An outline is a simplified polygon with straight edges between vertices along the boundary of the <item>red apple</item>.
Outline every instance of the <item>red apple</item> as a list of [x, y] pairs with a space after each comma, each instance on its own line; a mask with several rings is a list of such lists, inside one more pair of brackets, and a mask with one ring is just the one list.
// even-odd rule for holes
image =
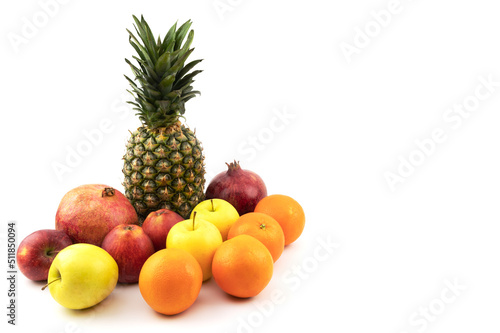
[[138, 224], [138, 217], [134, 208], [130, 202], [122, 193], [117, 190], [105, 185], [95, 184], [83, 185], [69, 191], [62, 199], [59, 205], [56, 215], [56, 229], [66, 232], [75, 243], [88, 243], [100, 246], [105, 236], [116, 226], [122, 224]]
[[179, 222], [184, 220], [184, 218], [178, 214], [170, 210], [166, 209], [161, 209], [154, 212], [151, 212], [143, 222], [142, 227], [145, 233], [149, 236], [153, 243], [156, 251], [166, 248], [166, 239], [169, 232], [172, 226]]
[[43, 281], [48, 279], [48, 272], [54, 258], [57, 254], [60, 251], [73, 243], [69, 236], [65, 233], [61, 231], [50, 229], [45, 229], [36, 231], [25, 237], [19, 245], [17, 252], [17, 264], [21, 272], [29, 279], [35, 281]]
[[108, 252], [115, 260], [118, 265], [118, 269], [119, 273], [118, 282], [123, 283], [137, 283], [141, 269], [145, 261], [155, 252], [153, 244], [150, 239], [140, 226], [132, 224], [123, 224], [115, 227], [106, 235], [102, 243], [102, 248]]

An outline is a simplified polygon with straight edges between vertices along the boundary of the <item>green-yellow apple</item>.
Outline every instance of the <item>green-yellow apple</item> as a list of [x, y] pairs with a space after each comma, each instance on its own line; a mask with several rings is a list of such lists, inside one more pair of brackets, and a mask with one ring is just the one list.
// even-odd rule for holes
[[227, 240], [227, 235], [231, 227], [236, 221], [240, 217], [235, 207], [225, 200], [221, 199], [211, 199], [200, 202], [194, 209], [191, 214], [190, 218], [192, 218], [195, 211], [198, 217], [202, 219], [210, 222], [216, 226], [219, 230], [221, 234], [223, 241]]
[[177, 248], [185, 250], [195, 257], [202, 269], [203, 275], [203, 282], [212, 277], [212, 260], [215, 252], [219, 245], [223, 243], [222, 237], [217, 227], [211, 223], [202, 219], [199, 219], [195, 213], [193, 218], [179, 222], [172, 227], [169, 232], [166, 241], [166, 248]]
[[100, 247], [91, 244], [83, 243], [79, 243], [68, 246], [58, 253], [54, 259], [50, 268], [48, 278], [48, 286], [52, 296], [58, 303], [67, 308], [72, 309], [84, 309], [96, 305], [106, 298], [114, 289], [117, 283], [118, 277], [118, 266], [113, 257]]

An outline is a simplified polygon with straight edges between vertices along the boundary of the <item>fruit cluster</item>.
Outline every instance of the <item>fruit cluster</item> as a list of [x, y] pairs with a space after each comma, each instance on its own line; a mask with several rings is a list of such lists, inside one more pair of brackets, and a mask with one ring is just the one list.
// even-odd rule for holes
[[204, 281], [213, 277], [218, 286], [229, 295], [241, 298], [255, 297], [266, 287], [272, 277], [274, 264], [280, 257], [286, 245], [291, 244], [301, 235], [306, 219], [302, 208], [292, 197], [277, 194], [268, 195], [263, 181], [257, 174], [243, 169], [236, 163], [228, 164], [229, 170], [216, 176], [207, 188], [207, 199], [194, 207], [188, 220], [171, 210], [161, 209], [150, 213], [140, 226], [138, 217], [130, 202], [120, 191], [104, 185], [83, 185], [68, 192], [61, 201], [56, 214], [55, 228], [36, 231], [22, 241], [17, 251], [18, 267], [27, 278], [37, 281], [45, 280], [53, 298], [63, 306], [72, 309], [83, 309], [96, 305], [107, 297], [118, 283], [138, 283], [141, 295], [149, 306], [159, 313], [173, 315], [184, 311], [195, 302]]

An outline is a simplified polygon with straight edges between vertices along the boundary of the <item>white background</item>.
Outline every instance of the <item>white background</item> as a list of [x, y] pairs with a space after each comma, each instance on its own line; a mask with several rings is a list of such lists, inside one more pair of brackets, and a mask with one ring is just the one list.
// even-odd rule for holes
[[[272, 281], [258, 297], [241, 301], [226, 296], [212, 280], [204, 284], [197, 302], [183, 314], [169, 318], [156, 314], [143, 300], [136, 285], [118, 286], [108, 299], [88, 311], [70, 311], [59, 306], [41, 286], [18, 274], [18, 327], [6, 325], [7, 284], [2, 277], [2, 325], [10, 331], [63, 332], [128, 332], [156, 330], [174, 332], [264, 332], [289, 331], [413, 333], [418, 332], [498, 332], [500, 285], [498, 226], [500, 114], [500, 50], [498, 9], [492, 0], [456, 1], [447, 0], [307, 1], [222, 0], [188, 1], [24, 1], [4, 1], [0, 4], [2, 125], [1, 192], [2, 249], [6, 249], [6, 222], [16, 220], [18, 242], [37, 229], [54, 228], [54, 216], [60, 200], [67, 191], [81, 184], [104, 183], [122, 190], [122, 158], [128, 134], [140, 124], [126, 106], [128, 84], [122, 74], [131, 75], [124, 59], [134, 55], [125, 28], [132, 29], [132, 14], [144, 14], [155, 34], [165, 34], [173, 23], [192, 19], [195, 32], [193, 59], [203, 58], [195, 86], [203, 94], [187, 103], [186, 121], [203, 143], [209, 180], [235, 158], [246, 168], [257, 172], [265, 180], [269, 193], [289, 194], [303, 205], [307, 218], [305, 231], [296, 243], [288, 247], [276, 265]], [[111, 129], [59, 178], [53, 164], [65, 164], [70, 150], [85, 144], [85, 132], [98, 131], [103, 120]], [[468, 101], [474, 110], [465, 118], [445, 118], [449, 109]], [[327, 241], [340, 244], [330, 255], [318, 246]], [[384, 176], [390, 172], [401, 177], [392, 190]], [[438, 143], [428, 143], [435, 129], [446, 137]], [[346, 57], [342, 50], [348, 44], [358, 52]], [[411, 159], [420, 165], [403, 167], [401, 160]], [[487, 88], [481, 85], [480, 77], [497, 83]], [[415, 143], [427, 142], [427, 156]], [[463, 288], [453, 293], [448, 286], [451, 282]], [[275, 294], [281, 294], [281, 302], [270, 302]], [[390, 18], [381, 14], [393, 9]], [[481, 91], [482, 101], [474, 96]], [[28, 24], [37, 24], [30, 32]]]

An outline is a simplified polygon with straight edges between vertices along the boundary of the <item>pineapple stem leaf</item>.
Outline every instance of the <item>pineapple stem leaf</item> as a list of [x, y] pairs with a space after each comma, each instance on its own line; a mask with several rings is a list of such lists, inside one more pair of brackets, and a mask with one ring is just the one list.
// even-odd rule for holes
[[132, 57], [137, 63], [136, 65], [127, 59], [125, 60], [134, 75], [133, 79], [125, 76], [131, 87], [129, 91], [134, 97], [134, 101], [130, 102], [134, 107], [140, 120], [149, 128], [169, 127], [177, 123], [185, 111], [185, 103], [200, 92], [192, 89], [193, 78], [202, 71], [200, 70], [190, 71], [202, 60], [194, 60], [185, 65], [187, 60], [194, 50], [191, 46], [194, 36], [194, 31], [190, 29], [192, 24], [189, 19], [177, 29], [177, 21], [162, 39], [160, 35], [156, 40], [152, 31], [142, 14], [140, 19], [133, 15], [135, 34], [127, 29], [129, 36], [129, 42], [137, 53]]

